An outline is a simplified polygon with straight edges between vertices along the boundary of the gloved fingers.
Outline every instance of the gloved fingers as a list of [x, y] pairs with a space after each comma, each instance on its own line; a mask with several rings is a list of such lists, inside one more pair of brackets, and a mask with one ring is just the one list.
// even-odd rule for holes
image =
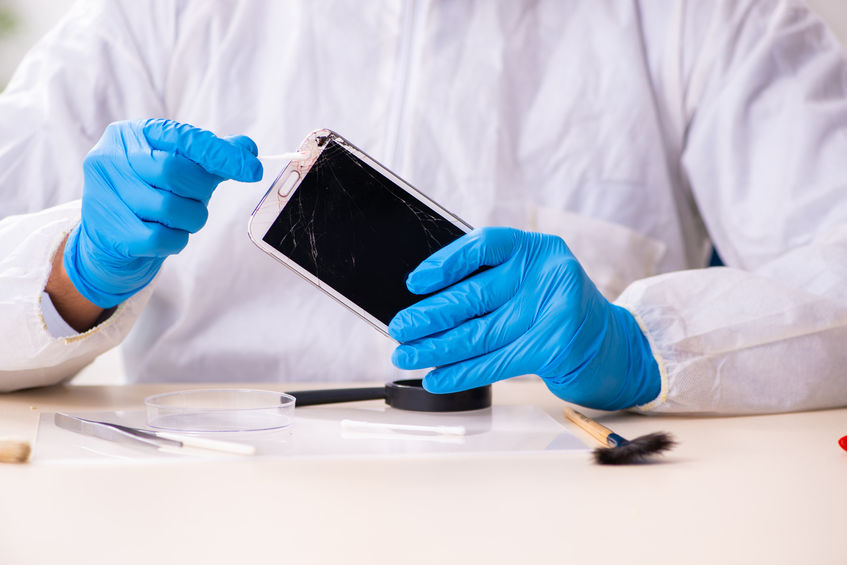
[[142, 180], [154, 187], [171, 192], [180, 196], [193, 199], [207, 204], [214, 190], [223, 179], [208, 172], [192, 161], [180, 155], [159, 150], [154, 150], [147, 153], [135, 153], [129, 156], [129, 164]]
[[479, 357], [473, 358], [450, 365], [439, 367], [429, 372], [423, 379], [423, 385], [426, 390], [433, 393], [444, 393], [457, 392], [490, 384], [505, 379], [534, 372], [530, 365], [528, 352], [521, 345], [521, 338], [509, 345]]
[[[145, 222], [155, 222], [164, 226], [193, 233], [202, 228], [208, 217], [208, 212], [205, 205], [200, 201], [179, 196], [171, 192], [153, 187], [144, 182], [139, 178], [129, 176], [120, 180], [119, 198], [136, 217]], [[117, 192], [117, 188], [112, 189]]]
[[449, 365], [486, 354], [499, 349], [511, 343], [525, 333], [531, 326], [534, 316], [535, 309], [527, 306], [523, 300], [516, 299], [484, 317], [472, 319], [457, 327], [437, 335], [404, 344], [397, 347], [392, 356], [392, 363], [399, 368], [408, 370]]
[[187, 245], [189, 238], [189, 233], [183, 230], [171, 228], [156, 222], [142, 221], [143, 237], [136, 238], [127, 243], [128, 254], [132, 257], [162, 257], [179, 253]]
[[414, 340], [453, 328], [465, 321], [493, 311], [500, 307], [515, 295], [519, 281], [516, 277], [510, 275], [505, 265], [502, 265], [477, 274], [415, 304], [397, 313], [388, 325], [389, 334], [400, 343]]
[[246, 150], [255, 157], [258, 156], [258, 147], [254, 141], [247, 136], [241, 135], [236, 135], [232, 136], [229, 136], [222, 138], [233, 144], [240, 146]]
[[192, 199], [179, 196], [168, 191], [150, 187], [151, 191], [139, 209], [135, 210], [137, 216], [144, 221], [156, 222], [167, 227], [192, 233], [199, 231], [205, 224], [208, 218], [208, 210], [202, 202]]
[[521, 232], [512, 228], [498, 227], [488, 227], [474, 230], [441, 249], [422, 262], [407, 278], [407, 286], [410, 291], [417, 294], [426, 294], [437, 291], [462, 279], [484, 266], [494, 266], [505, 262], [512, 254], [518, 242]]
[[183, 155], [213, 175], [245, 182], [256, 182], [262, 179], [262, 164], [251, 150], [255, 149], [255, 144], [248, 145], [242, 136], [229, 140], [220, 138], [209, 131], [169, 120], [153, 119], [143, 123], [143, 133], [151, 147], [159, 150]]

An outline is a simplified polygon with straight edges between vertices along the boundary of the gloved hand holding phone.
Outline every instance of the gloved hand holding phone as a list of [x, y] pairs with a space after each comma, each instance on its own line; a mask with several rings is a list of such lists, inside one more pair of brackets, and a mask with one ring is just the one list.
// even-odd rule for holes
[[[560, 237], [495, 227], [474, 230], [430, 256], [409, 275], [406, 286], [417, 295], [441, 291], [399, 312], [389, 324], [389, 333], [400, 342], [391, 360], [402, 369], [437, 367], [424, 378], [424, 387], [431, 392], [442, 393], [465, 390], [523, 374], [537, 374], [554, 394], [569, 402], [604, 410], [617, 410], [648, 403], [658, 396], [661, 384], [659, 370], [649, 343], [630, 312], [605, 300]], [[466, 279], [482, 266], [492, 267]]]
[[104, 309], [115, 306], [139, 291], [153, 279], [167, 256], [178, 253], [186, 246], [190, 234], [199, 230], [206, 223], [208, 202], [217, 185], [225, 179], [254, 182], [262, 179], [262, 166], [257, 157], [257, 146], [247, 137], [220, 138], [208, 131], [168, 120], [153, 119], [112, 123], [85, 159], [81, 222], [70, 234], [64, 249], [63, 266], [74, 286], [87, 300]]

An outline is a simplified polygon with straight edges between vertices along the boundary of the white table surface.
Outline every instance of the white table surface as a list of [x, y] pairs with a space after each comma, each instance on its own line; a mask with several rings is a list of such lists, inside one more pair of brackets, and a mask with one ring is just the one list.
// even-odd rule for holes
[[[847, 433], [847, 409], [792, 414], [725, 418], [649, 417], [589, 412], [626, 438], [662, 429], [673, 433], [681, 444], [659, 464], [624, 467], [597, 467], [585, 453], [342, 459], [291, 459], [247, 458], [235, 461], [98, 464], [89, 463], [0, 465], [0, 564], [135, 563], [687, 563], [847, 564], [847, 453], [838, 448], [837, 439]], [[0, 436], [16, 435], [33, 439], [40, 412], [139, 408], [148, 394], [181, 389], [187, 385], [67, 386], [0, 395]], [[503, 382], [494, 387], [495, 404], [536, 404], [562, 422], [561, 403], [538, 382]]]

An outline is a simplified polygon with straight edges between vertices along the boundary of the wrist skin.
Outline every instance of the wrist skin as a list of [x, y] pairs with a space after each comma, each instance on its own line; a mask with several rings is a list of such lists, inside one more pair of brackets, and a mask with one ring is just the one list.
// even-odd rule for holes
[[104, 310], [98, 306], [92, 303], [77, 291], [64, 269], [63, 262], [64, 253], [67, 237], [64, 238], [53, 258], [52, 267], [45, 289], [57, 311], [68, 324], [75, 330], [81, 333], [90, 329], [96, 325], [103, 314]]

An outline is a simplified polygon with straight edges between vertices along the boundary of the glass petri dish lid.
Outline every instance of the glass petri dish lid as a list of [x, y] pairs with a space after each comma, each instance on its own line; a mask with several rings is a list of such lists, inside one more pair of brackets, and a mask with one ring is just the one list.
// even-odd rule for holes
[[237, 432], [271, 430], [287, 427], [293, 422], [295, 398], [285, 393], [267, 390], [245, 389], [194, 389], [153, 395], [145, 399], [146, 415], [148, 425], [154, 428], [185, 432]]

